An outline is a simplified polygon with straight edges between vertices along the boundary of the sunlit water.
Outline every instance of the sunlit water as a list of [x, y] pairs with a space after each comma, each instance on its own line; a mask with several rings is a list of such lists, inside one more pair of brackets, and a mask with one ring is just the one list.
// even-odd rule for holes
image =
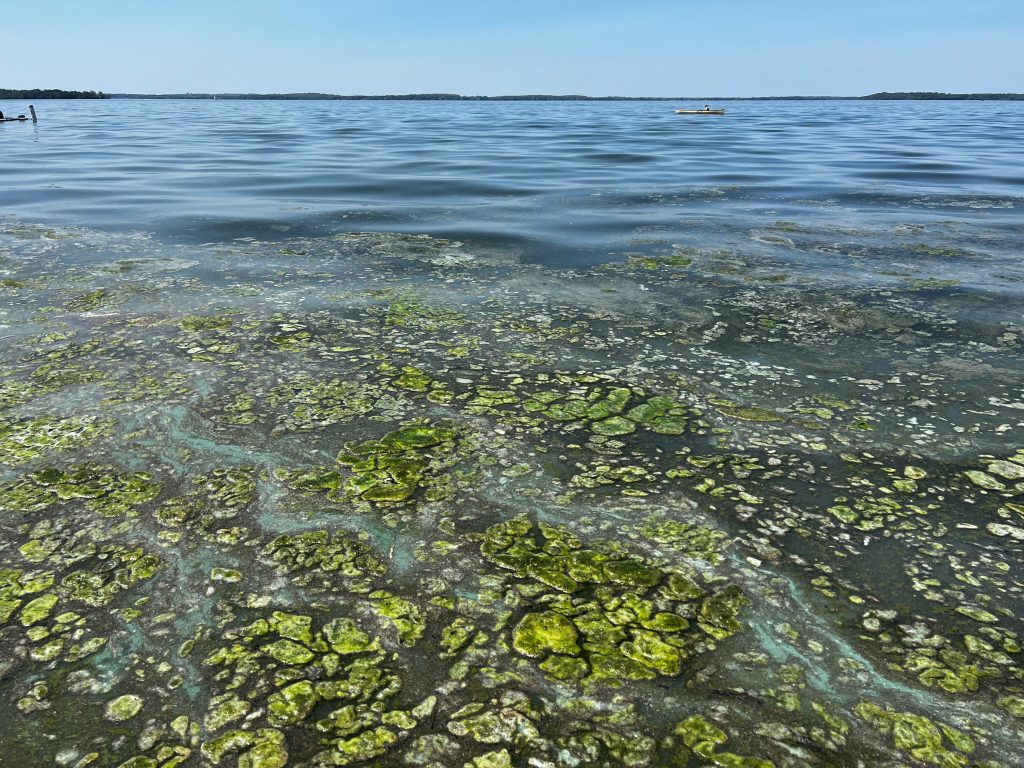
[[[657, 238], [716, 248], [748, 244], [749, 230], [782, 218], [810, 225], [873, 229], [890, 224], [963, 222], [965, 236], [983, 242], [987, 235], [1020, 230], [1024, 195], [1024, 104], [1011, 102], [727, 102], [727, 116], [676, 116], [670, 102], [276, 102], [112, 101], [40, 102], [40, 123], [0, 125], [0, 210], [39, 220], [153, 232], [162, 237], [202, 242], [242, 236], [278, 237], [282, 231], [305, 235], [367, 230], [425, 233], [506, 247], [546, 264], [593, 264]], [[7, 114], [25, 110], [25, 104], [3, 103]]]
[[734, 102], [725, 116], [675, 116], [672, 103], [104, 102], [40, 102], [40, 122], [0, 127], [0, 765], [142, 768], [356, 765], [818, 768], [1022, 765], [1024, 523], [1024, 103]]

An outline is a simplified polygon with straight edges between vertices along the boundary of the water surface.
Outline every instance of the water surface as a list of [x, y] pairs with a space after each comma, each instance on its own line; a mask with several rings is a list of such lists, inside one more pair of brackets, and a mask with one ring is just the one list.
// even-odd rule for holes
[[[272, 102], [112, 100], [40, 103], [40, 124], [2, 126], [4, 190], [0, 192], [0, 209], [29, 219], [154, 232], [162, 237], [200, 242], [280, 233], [325, 234], [362, 230], [411, 232], [485, 242], [548, 264], [594, 264], [656, 238], [720, 247], [746, 243], [749, 229], [779, 219], [797, 219], [807, 224], [871, 229], [892, 222], [929, 224], [952, 218], [969, 222], [974, 236], [1019, 226], [1024, 166], [1018, 147], [1024, 142], [1024, 104], [1012, 102], [731, 102], [725, 117], [675, 115], [671, 102]], [[6, 102], [0, 106], [9, 114], [25, 106]]]
[[676, 117], [670, 103], [170, 102], [42, 102], [39, 124], [0, 125], [0, 719], [0, 765], [121, 768], [338, 766], [864, 768], [1013, 768], [1024, 763], [1021, 575], [1024, 564], [1024, 206], [1020, 103], [735, 102], [725, 117]]

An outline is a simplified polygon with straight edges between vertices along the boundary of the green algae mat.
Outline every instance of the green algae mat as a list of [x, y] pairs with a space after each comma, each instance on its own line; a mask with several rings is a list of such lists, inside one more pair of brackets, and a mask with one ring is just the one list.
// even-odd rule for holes
[[[1024, 559], [1024, 301], [960, 287], [940, 270], [866, 286], [851, 278], [825, 283], [737, 253], [676, 247], [586, 270], [554, 270], [424, 236], [375, 234], [192, 246], [161, 244], [146, 236], [39, 227], [7, 219], [0, 229], [0, 765], [115, 768], [342, 766], [530, 767], [627, 766], [1010, 768], [1024, 764], [1024, 655], [1021, 648], [1021, 566]], [[782, 222], [787, 249], [824, 235]], [[906, 252], [949, 247], [912, 229]], [[874, 233], [825, 232], [853, 252]]]

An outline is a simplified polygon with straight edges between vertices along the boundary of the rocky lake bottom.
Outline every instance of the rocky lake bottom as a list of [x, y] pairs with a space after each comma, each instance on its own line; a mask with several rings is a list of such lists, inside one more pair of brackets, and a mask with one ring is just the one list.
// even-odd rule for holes
[[[0, 224], [0, 765], [121, 768], [338, 766], [856, 768], [911, 766], [1010, 768], [1024, 764], [1024, 667], [1021, 596], [1024, 555], [1024, 321], [1018, 231], [993, 236], [983, 290], [950, 276], [943, 265], [966, 255], [956, 221], [839, 229], [776, 221], [752, 233], [757, 247], [745, 253], [651, 241], [615, 262], [583, 269], [548, 267], [432, 236], [382, 233], [168, 245], [149, 235], [40, 225], [7, 216]], [[776, 247], [853, 266], [827, 279], [771, 257]], [[870, 283], [850, 277], [859, 269], [876, 257], [889, 268]]]

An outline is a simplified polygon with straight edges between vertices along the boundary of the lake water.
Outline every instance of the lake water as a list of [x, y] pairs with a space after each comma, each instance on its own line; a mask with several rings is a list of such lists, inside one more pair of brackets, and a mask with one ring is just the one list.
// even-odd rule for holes
[[[0, 193], [0, 209], [29, 218], [115, 229], [142, 229], [167, 238], [206, 242], [244, 236], [313, 235], [365, 230], [422, 233], [509, 248], [544, 264], [590, 264], [607, 261], [651, 237], [714, 247], [749, 245], [749, 230], [782, 219], [817, 226], [866, 227], [959, 220], [977, 236], [1019, 228], [1024, 182], [1024, 104], [1011, 102], [733, 102], [725, 117], [675, 116], [671, 102], [298, 102], [126, 101], [41, 102], [39, 125], [7, 124], [2, 135], [4, 188]], [[25, 110], [25, 105], [0, 104], [7, 114]]]
[[[147, 768], [200, 766], [731, 766], [774, 768], [923, 765], [1007, 768], [1023, 764], [1024, 372], [1024, 102], [728, 102], [726, 116], [675, 116], [672, 102], [277, 102], [113, 101], [39, 102], [39, 124], [0, 124], [0, 765]], [[28, 106], [0, 101], [8, 115]]]

